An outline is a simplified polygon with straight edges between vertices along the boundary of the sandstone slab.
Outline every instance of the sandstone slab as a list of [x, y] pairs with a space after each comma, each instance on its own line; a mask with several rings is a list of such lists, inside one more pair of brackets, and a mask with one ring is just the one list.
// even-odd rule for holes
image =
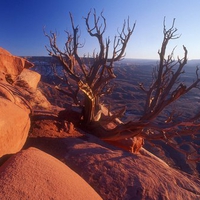
[[200, 180], [198, 177], [190, 175], [172, 168], [163, 161], [143, 149], [142, 154], [133, 154], [114, 148], [112, 148], [97, 139], [93, 139], [90, 135], [87, 142], [80, 139], [68, 138], [64, 139], [68, 150], [66, 151], [65, 162], [87, 181], [90, 185], [94, 187], [104, 200], [108, 200], [112, 199], [119, 200], [136, 200], [147, 199], [156, 200], [161, 199], [170, 200], [174, 199], [185, 200], [200, 200]]

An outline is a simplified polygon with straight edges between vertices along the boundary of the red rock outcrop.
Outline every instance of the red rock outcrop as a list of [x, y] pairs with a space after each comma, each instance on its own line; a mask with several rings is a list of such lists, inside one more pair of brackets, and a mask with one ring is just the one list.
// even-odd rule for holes
[[1, 48], [0, 49], [0, 157], [6, 154], [10, 154], [18, 152], [23, 146], [27, 138], [30, 127], [30, 120], [29, 115], [31, 111], [30, 105], [21, 92], [13, 85], [12, 85], [14, 81], [19, 75], [25, 67], [27, 68], [33, 66], [33, 64], [20, 57], [13, 56], [7, 51]]
[[29, 102], [33, 109], [51, 109], [51, 105], [50, 103], [37, 87], [40, 80], [41, 76], [40, 74], [34, 71], [27, 69], [23, 69], [23, 70], [19, 76], [16, 79], [13, 84], [13, 85], [19, 89], [21, 93], [27, 100]]
[[95, 192], [93, 188], [86, 183], [83, 179], [68, 167], [64, 164], [55, 158], [37, 149], [33, 148], [30, 148], [21, 152], [20, 152], [13, 156], [0, 167], [0, 199], [8, 200], [9, 199], [27, 199], [36, 200], [43, 199], [66, 200], [101, 200], [102, 198]]
[[2, 72], [6, 74], [6, 75], [10, 75], [13, 80], [21, 73], [24, 68], [29, 68], [33, 66], [33, 64], [25, 59], [20, 57], [14, 56], [4, 49], [0, 47], [0, 72]]
[[37, 88], [38, 82], [40, 81], [41, 75], [36, 72], [26, 69], [34, 65], [25, 59], [12, 55], [7, 51], [1, 48], [0, 49], [0, 157], [6, 154], [10, 154], [18, 152], [23, 146], [27, 138], [30, 127], [30, 122], [29, 115], [33, 108], [49, 108], [51, 105], [44, 96]]
[[[23, 81], [24, 82], [28, 85], [25, 86], [28, 87], [33, 90], [36, 90], [39, 82], [41, 78], [41, 75], [38, 73], [34, 71], [27, 69], [23, 69], [23, 70], [17, 77], [15, 81], [15, 84], [20, 85], [21, 82], [21, 85]], [[23, 85], [22, 86], [23, 88]]]

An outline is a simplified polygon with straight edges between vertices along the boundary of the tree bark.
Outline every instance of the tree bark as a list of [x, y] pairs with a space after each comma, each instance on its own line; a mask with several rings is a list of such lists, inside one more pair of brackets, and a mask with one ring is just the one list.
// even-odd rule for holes
[[94, 121], [99, 121], [100, 116], [97, 116], [98, 114], [100, 115], [100, 109], [99, 100], [99, 96], [97, 96], [92, 100], [86, 95], [85, 94], [85, 98], [84, 102], [85, 100], [83, 111], [83, 122], [86, 126], [87, 125]]

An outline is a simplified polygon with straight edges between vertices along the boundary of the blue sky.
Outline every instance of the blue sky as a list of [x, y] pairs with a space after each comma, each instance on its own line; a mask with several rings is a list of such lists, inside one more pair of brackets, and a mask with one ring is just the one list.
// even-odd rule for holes
[[44, 25], [47, 32], [56, 30], [59, 35], [58, 40], [58, 44], [61, 49], [64, 47], [65, 35], [64, 30], [69, 30], [71, 27], [69, 17], [69, 11], [73, 14], [75, 24], [80, 26], [81, 32], [80, 42], [85, 43], [85, 46], [80, 50], [80, 54], [92, 54], [94, 49], [98, 50], [98, 46], [95, 40], [87, 34], [83, 18], [94, 7], [99, 14], [103, 9], [107, 22], [107, 28], [106, 35], [112, 39], [117, 32], [117, 29], [121, 28], [124, 20], [129, 16], [131, 24], [136, 21], [135, 30], [127, 47], [126, 54], [126, 58], [135, 58], [158, 59], [157, 53], [160, 48], [162, 40], [163, 22], [164, 17], [166, 17], [166, 24], [169, 28], [174, 17], [176, 20], [176, 26], [181, 37], [180, 39], [172, 41], [169, 46], [169, 51], [176, 45], [175, 55], [183, 56], [182, 45], [187, 47], [189, 54], [189, 59], [200, 59], [200, 0], [192, 0], [188, 1], [184, 0], [111, 0], [25, 0], [0, 0], [0, 46], [6, 49], [15, 55], [29, 56], [33, 55], [38, 56], [44, 56], [48, 55], [44, 45], [48, 45], [48, 41], [43, 32]]

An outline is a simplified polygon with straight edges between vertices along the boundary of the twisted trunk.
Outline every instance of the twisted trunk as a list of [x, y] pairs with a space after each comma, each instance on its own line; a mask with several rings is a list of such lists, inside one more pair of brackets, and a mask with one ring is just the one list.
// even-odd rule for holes
[[100, 117], [101, 117], [101, 113], [99, 101], [99, 96], [95, 96], [95, 98], [93, 100], [91, 99], [86, 95], [85, 96], [85, 101], [83, 111], [83, 123], [86, 125], [90, 124], [90, 123], [95, 121], [99, 121]]

